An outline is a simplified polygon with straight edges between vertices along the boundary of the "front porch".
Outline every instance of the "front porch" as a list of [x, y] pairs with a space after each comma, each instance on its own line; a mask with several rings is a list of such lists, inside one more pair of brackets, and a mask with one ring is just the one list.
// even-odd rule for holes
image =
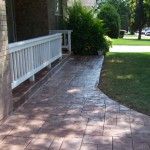
[[[71, 53], [71, 32], [73, 31], [65, 30], [51, 30], [51, 35], [22, 41], [9, 44], [9, 49], [11, 66], [11, 85], [13, 101], [13, 110], [15, 110], [22, 104], [39, 89], [40, 89], [42, 85], [46, 83], [51, 75], [55, 72], [66, 62], [68, 58]], [[67, 53], [63, 53], [62, 48], [68, 49]]]
[[[55, 64], [55, 60], [62, 59], [61, 64], [67, 56], [62, 54], [62, 36], [66, 40], [60, 31], [58, 34], [53, 33], [51, 36], [49, 33], [50, 30], [55, 30], [62, 29], [61, 25], [65, 14], [64, 6], [66, 6], [66, 0], [43, 0], [45, 1], [37, 0], [25, 0], [6, 0], [6, 4], [4, 0], [0, 0], [0, 5], [3, 5], [0, 8], [0, 18], [2, 30], [0, 30], [0, 80], [1, 84], [0, 91], [0, 122], [3, 122], [12, 111], [21, 104], [35, 91], [40, 87], [37, 88], [36, 83], [38, 76], [45, 75], [52, 70], [51, 65]], [[71, 51], [71, 44], [67, 45], [68, 41], [67, 39], [66, 48]], [[20, 95], [16, 91], [21, 88], [21, 93], [25, 93], [25, 95]], [[18, 98], [22, 99], [21, 103], [19, 102], [15, 103], [18, 99]], [[40, 84], [41, 85], [45, 83], [42, 80]], [[68, 37], [68, 31], [67, 31], [67, 38], [70, 37], [70, 33]], [[27, 88], [26, 83], [29, 83]], [[47, 79], [44, 79], [46, 83], [48, 76]], [[44, 73], [42, 72], [44, 69]], [[27, 89], [23, 90], [22, 89]]]

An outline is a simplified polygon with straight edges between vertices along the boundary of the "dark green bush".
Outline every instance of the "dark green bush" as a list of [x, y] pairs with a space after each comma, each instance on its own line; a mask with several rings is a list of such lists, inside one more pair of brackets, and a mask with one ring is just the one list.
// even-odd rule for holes
[[95, 18], [93, 12], [88, 10], [84, 7], [82, 6], [80, 2], [74, 2], [73, 6], [67, 9], [68, 17], [66, 20], [66, 25], [67, 29], [72, 30], [73, 30], [72, 35], [72, 50], [74, 54], [87, 55], [94, 55], [98, 54], [98, 50], [105, 41], [104, 35], [105, 31], [102, 21], [99, 19]]
[[108, 29], [107, 35], [112, 38], [117, 38], [119, 37], [120, 25], [120, 18], [119, 14], [118, 14], [116, 9], [112, 6], [109, 4], [108, 3], [104, 4], [101, 8], [99, 13], [98, 14], [98, 18], [103, 20], [104, 22], [104, 27]]

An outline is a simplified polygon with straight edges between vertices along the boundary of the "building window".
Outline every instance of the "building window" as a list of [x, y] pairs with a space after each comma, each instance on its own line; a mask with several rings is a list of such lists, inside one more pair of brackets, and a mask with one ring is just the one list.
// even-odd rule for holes
[[61, 11], [62, 13], [61, 8], [61, 0], [55, 0], [55, 15], [57, 16], [61, 16], [62, 15]]

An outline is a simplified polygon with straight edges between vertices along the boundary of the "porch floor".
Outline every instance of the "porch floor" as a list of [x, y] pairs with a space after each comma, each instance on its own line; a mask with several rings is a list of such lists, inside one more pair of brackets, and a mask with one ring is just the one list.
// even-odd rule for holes
[[103, 58], [95, 57], [79, 57], [77, 58], [72, 58], [65, 64], [50, 78], [48, 83], [36, 93], [36, 95], [31, 98], [7, 119], [4, 124], [0, 126], [0, 149], [3, 150], [150, 150], [150, 117], [132, 110], [116, 102], [109, 98], [97, 88], [100, 72], [102, 66]]

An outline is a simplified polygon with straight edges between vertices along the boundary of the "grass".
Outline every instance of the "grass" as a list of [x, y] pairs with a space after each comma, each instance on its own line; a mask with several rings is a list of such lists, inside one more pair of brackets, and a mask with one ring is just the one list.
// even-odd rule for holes
[[150, 115], [150, 53], [108, 53], [105, 59], [104, 64], [102, 71], [100, 84], [99, 86], [102, 91], [111, 98], [131, 108], [143, 113]]
[[142, 37], [142, 39], [140, 40], [138, 40], [136, 35], [132, 36], [126, 35], [125, 36], [124, 38], [114, 39], [113, 40], [113, 44], [116, 45], [125, 45], [140, 46], [150, 46], [150, 38], [148, 37]]

